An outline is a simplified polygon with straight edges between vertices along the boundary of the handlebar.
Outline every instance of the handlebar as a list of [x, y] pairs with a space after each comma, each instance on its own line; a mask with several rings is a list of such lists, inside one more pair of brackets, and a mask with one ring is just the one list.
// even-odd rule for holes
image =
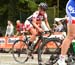
[[41, 33], [44, 34], [51, 33], [50, 29], [49, 31], [45, 31]]
[[[41, 31], [40, 35], [38, 34], [35, 36], [41, 36], [39, 35], [43, 36], [45, 34], [49, 34], [48, 36], [52, 35], [50, 34], [54, 32], [51, 31], [53, 30], [50, 30], [42, 32]], [[22, 33], [24, 33], [24, 35], [29, 35], [31, 34], [27, 31], [26, 31]]]
[[41, 35], [48, 34], [49, 32], [50, 35], [48, 36], [52, 35], [50, 34], [54, 32], [51, 30], [47, 30], [49, 31], [45, 31], [41, 33]]

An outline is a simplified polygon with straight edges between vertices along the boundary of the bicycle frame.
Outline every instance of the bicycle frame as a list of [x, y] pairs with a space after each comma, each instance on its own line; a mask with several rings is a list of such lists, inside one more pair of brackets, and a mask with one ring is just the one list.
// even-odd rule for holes
[[[32, 52], [33, 51], [34, 53], [34, 50], [39, 48], [41, 44], [42, 41], [45, 42], [44, 40], [47, 38], [44, 38], [42, 32], [40, 35], [36, 35], [37, 38], [38, 36], [38, 41], [37, 39], [36, 43], [31, 43], [34, 44]], [[25, 34], [26, 38], [26, 42], [28, 39], [27, 34], [26, 36]], [[48, 32], [50, 31], [45, 31]]]

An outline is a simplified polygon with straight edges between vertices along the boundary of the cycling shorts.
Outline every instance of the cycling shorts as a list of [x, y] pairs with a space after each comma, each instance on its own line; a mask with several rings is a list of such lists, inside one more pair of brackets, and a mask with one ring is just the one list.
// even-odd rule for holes
[[24, 24], [26, 29], [26, 30], [30, 30], [33, 26], [30, 22], [31, 21], [26, 20]]
[[[30, 21], [26, 20], [25, 22], [25, 26], [26, 30], [30, 30], [33, 26], [34, 27]], [[45, 31], [49, 31], [49, 30], [44, 21], [43, 22], [42, 20], [41, 25], [40, 27]]]

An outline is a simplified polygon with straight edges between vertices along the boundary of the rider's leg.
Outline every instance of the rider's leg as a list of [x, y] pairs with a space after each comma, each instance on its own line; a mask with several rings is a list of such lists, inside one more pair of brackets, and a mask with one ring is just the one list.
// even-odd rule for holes
[[[58, 60], [58, 63], [59, 65], [62, 65], [61, 62], [64, 64], [65, 63], [66, 55], [69, 48], [72, 40], [75, 37], [75, 24], [67, 24], [67, 29], [69, 30], [67, 31], [67, 35], [62, 44], [62, 47], [61, 47], [61, 55], [60, 55], [60, 59]], [[62, 61], [64, 61], [62, 62]], [[61, 61], [61, 62], [60, 62]], [[64, 62], [64, 63], [63, 62]]]
[[[64, 41], [63, 40], [61, 51], [62, 49], [61, 53], [62, 55], [66, 55], [67, 52], [70, 45], [72, 41], [75, 36], [75, 27], [74, 29], [75, 25], [75, 24], [68, 24], [68, 27], [67, 36]], [[64, 51], [64, 49], [65, 49], [65, 50]]]
[[35, 38], [37, 34], [36, 30], [30, 22], [31, 21], [26, 20], [25, 22], [25, 26], [26, 30], [30, 32], [31, 34], [29, 45], [30, 46], [35, 39]]
[[33, 28], [33, 27], [29, 30], [31, 34], [30, 43], [29, 41], [29, 45], [30, 47], [32, 43], [35, 39], [37, 34], [38, 34], [35, 28]]

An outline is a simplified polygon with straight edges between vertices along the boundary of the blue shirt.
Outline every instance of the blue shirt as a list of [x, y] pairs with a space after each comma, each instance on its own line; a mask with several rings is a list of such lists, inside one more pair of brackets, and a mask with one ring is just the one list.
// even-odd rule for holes
[[66, 6], [66, 11], [68, 18], [69, 16], [69, 21], [72, 21], [72, 18], [75, 17], [75, 0], [69, 0]]
[[68, 16], [72, 15], [70, 16], [75, 17], [75, 0], [69, 0], [66, 6], [66, 12]]

